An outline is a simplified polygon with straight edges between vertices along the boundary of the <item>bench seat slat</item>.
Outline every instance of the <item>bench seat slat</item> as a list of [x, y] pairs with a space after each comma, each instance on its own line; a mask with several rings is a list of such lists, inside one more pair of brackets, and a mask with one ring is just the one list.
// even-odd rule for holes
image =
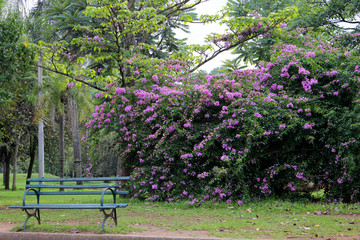
[[130, 177], [126, 176], [124, 177], [105, 177], [87, 178], [31, 178], [27, 179], [27, 182], [58, 182], [63, 181], [61, 182], [78, 181], [119, 181], [130, 180]]
[[114, 185], [105, 184], [95, 185], [48, 185], [44, 184], [40, 185], [29, 184], [25, 186], [27, 187], [25, 188], [71, 188], [76, 189], [93, 188], [106, 188], [108, 187], [115, 188], [120, 186]]
[[[102, 191], [67, 191], [59, 192], [61, 191], [51, 192], [41, 191], [40, 190], [39, 195], [101, 195], [102, 193]], [[125, 195], [129, 194], [129, 191], [115, 191], [116, 195]], [[103, 194], [108, 195], [112, 195], [112, 193], [111, 191], [107, 191]], [[36, 195], [35, 192], [28, 192], [27, 195]]]
[[122, 208], [126, 207], [128, 204], [103, 204], [103, 207], [99, 204], [27, 204], [24, 206], [20, 206], [22, 205], [16, 206], [9, 206], [9, 208], [32, 209], [105, 209]]

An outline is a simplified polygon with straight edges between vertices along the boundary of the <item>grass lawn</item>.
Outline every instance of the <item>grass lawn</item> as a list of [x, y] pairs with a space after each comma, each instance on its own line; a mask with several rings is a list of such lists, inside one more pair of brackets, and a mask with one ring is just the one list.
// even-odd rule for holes
[[[118, 202], [129, 203], [129, 207], [118, 210], [118, 226], [114, 227], [112, 221], [108, 219], [105, 228], [105, 233], [119, 233], [123, 234], [136, 233], [150, 235], [153, 230], [164, 231], [173, 237], [178, 232], [188, 232], [197, 237], [196, 233], [200, 232], [209, 236], [225, 238], [299, 238], [322, 237], [326, 238], [338, 236], [360, 236], [360, 204], [324, 203], [311, 203], [269, 200], [246, 203], [241, 206], [233, 205], [228, 205], [224, 203], [210, 203], [197, 207], [188, 206], [184, 203], [149, 203], [126, 199], [118, 199]], [[74, 231], [94, 233], [99, 233], [103, 217], [102, 213], [97, 210], [41, 210], [42, 225], [37, 225], [35, 218], [30, 219], [28, 225], [28, 231], [65, 232]], [[22, 210], [8, 210], [7, 205], [17, 205], [22, 204], [25, 183], [25, 175], [20, 174], [18, 182], [18, 189], [14, 191], [5, 191], [2, 185], [0, 189], [0, 222], [11, 222], [15, 224], [14, 231], [21, 229], [26, 215]], [[58, 196], [51, 199], [47, 198], [41, 199], [42, 203], [54, 203], [99, 202], [99, 196], [88, 196], [83, 198], [76, 196]], [[0, 176], [0, 183], [2, 183], [2, 176]]]

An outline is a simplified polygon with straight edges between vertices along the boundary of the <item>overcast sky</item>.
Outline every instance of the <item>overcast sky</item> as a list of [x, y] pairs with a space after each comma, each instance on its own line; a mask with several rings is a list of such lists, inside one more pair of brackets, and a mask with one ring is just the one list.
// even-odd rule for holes
[[[221, 33], [225, 32], [225, 26], [218, 23], [206, 24], [207, 25], [196, 23], [190, 24], [190, 34], [186, 34], [183, 32], [177, 32], [177, 36], [180, 38], [188, 38], [187, 43], [190, 44], [204, 44], [204, 38], [209, 34], [213, 32], [217, 33]], [[200, 15], [203, 14], [215, 14], [223, 8], [226, 4], [228, 0], [207, 0], [209, 1], [199, 4], [195, 11]], [[209, 72], [214, 68], [219, 67], [225, 59], [230, 59], [234, 58], [230, 52], [224, 52], [219, 55], [211, 61], [205, 64], [200, 68]]]

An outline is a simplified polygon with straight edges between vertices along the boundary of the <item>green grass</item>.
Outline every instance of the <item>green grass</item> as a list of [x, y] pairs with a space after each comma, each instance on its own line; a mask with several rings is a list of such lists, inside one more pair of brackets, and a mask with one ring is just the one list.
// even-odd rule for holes
[[[120, 199], [117, 201], [131, 204], [126, 208], [118, 210], [118, 226], [114, 227], [110, 219], [106, 222], [105, 233], [116, 233], [125, 234], [135, 232], [146, 232], [142, 226], [151, 226], [167, 230], [171, 233], [178, 230], [191, 231], [202, 230], [213, 236], [223, 238], [288, 238], [293, 237], [304, 238], [315, 237], [354, 236], [360, 233], [360, 204], [324, 203], [312, 203], [271, 200], [252, 202], [241, 206], [218, 203], [208, 204], [198, 207], [192, 207], [182, 203], [149, 203], [126, 199]], [[96, 210], [41, 210], [42, 225], [37, 225], [34, 218], [29, 220], [28, 231], [67, 232], [74, 230], [82, 232], [99, 233], [103, 217], [102, 213]], [[0, 204], [2, 208], [0, 216], [0, 222], [13, 222], [16, 226], [13, 231], [21, 229], [26, 215], [22, 210], [8, 210], [4, 207], [21, 203], [24, 190], [20, 185], [17, 191], [5, 191], [0, 187]], [[93, 196], [82, 198], [71, 196], [61, 196], [52, 199], [44, 198], [40, 202], [55, 203], [84, 203], [89, 201], [98, 202], [99, 196]], [[22, 176], [19, 175], [19, 184]]]

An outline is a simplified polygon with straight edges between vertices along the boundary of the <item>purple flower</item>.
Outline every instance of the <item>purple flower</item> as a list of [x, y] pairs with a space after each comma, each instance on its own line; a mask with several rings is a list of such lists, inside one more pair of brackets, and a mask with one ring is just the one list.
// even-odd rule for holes
[[158, 187], [158, 185], [154, 184], [153, 186], [152, 184], [152, 189], [157, 189]]
[[253, 115], [259, 118], [262, 118], [262, 115], [259, 113], [256, 113]]
[[158, 76], [157, 75], [153, 75], [152, 78], [153, 80], [157, 81], [158, 80]]
[[130, 105], [128, 106], [126, 106], [124, 110], [126, 111], [124, 112], [127, 112], [131, 111], [132, 106]]
[[305, 57], [315, 58], [315, 53], [313, 52], [307, 52], [305, 55]]
[[310, 73], [310, 72], [305, 69], [300, 67], [298, 71], [299, 74], [303, 74], [306, 75]]
[[119, 95], [125, 93], [126, 93], [126, 92], [125, 88], [116, 88], [115, 93]]
[[186, 128], [190, 128], [191, 126], [191, 124], [189, 123], [185, 123], [184, 126]]
[[187, 192], [184, 190], [182, 194], [185, 196], [187, 196], [188, 192]]
[[240, 206], [244, 203], [240, 200], [237, 202], [239, 206]]
[[284, 130], [286, 128], [286, 124], [280, 124], [279, 126], [279, 130]]
[[305, 123], [304, 128], [305, 129], [312, 129], [312, 127], [309, 123]]

